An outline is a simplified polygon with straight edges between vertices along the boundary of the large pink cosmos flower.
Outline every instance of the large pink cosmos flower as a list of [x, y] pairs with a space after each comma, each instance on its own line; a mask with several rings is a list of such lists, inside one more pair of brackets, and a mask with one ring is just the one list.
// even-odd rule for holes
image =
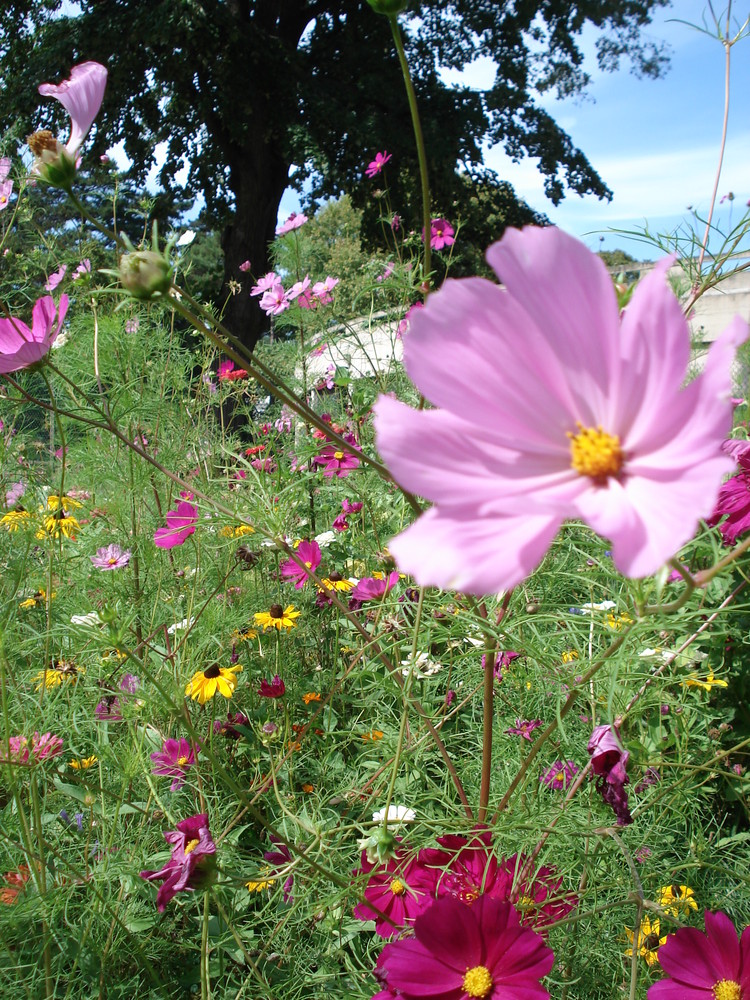
[[723, 476], [733, 463], [719, 448], [731, 424], [731, 363], [736, 347], [747, 337], [747, 324], [737, 316], [710, 349], [703, 374], [682, 388], [690, 353], [689, 331], [678, 302], [664, 280], [671, 260], [662, 260], [639, 284], [621, 320], [612, 281], [602, 262], [581, 243], [555, 228], [510, 229], [486, 254], [506, 288], [483, 279], [448, 280], [412, 318], [404, 349], [406, 369], [421, 392], [440, 409], [416, 411], [384, 395], [376, 404], [377, 445], [399, 484], [436, 505], [389, 544], [399, 566], [420, 582], [482, 595], [515, 586], [538, 565], [565, 518], [580, 518], [612, 542], [613, 563], [626, 576], [639, 578], [653, 573], [691, 538], [699, 518], [711, 512]]
[[157, 528], [154, 534], [154, 542], [157, 547], [169, 549], [183, 544], [189, 535], [194, 534], [197, 517], [197, 508], [192, 504], [184, 500], [177, 504], [177, 510], [166, 512], [166, 526]]
[[518, 914], [510, 903], [483, 896], [470, 909], [451, 897], [438, 900], [414, 921], [415, 937], [403, 939], [386, 945], [378, 960], [376, 974], [387, 989], [382, 996], [395, 995], [406, 999], [433, 997], [442, 1000], [468, 1000], [475, 997], [490, 1000], [547, 1000], [549, 994], [538, 981], [550, 972], [555, 956], [537, 933], [520, 925]]
[[660, 965], [670, 978], [651, 985], [648, 991], [648, 1000], [748, 1000], [750, 996], [750, 927], [745, 927], [739, 942], [732, 921], [722, 912], [713, 913], [705, 911], [705, 934], [694, 928], [684, 927], [668, 937], [666, 943], [659, 948], [658, 959]]
[[57, 308], [51, 296], [46, 296], [36, 301], [32, 311], [32, 329], [20, 320], [12, 317], [0, 319], [0, 373], [9, 373], [26, 367], [38, 361], [47, 354], [59, 333], [67, 311], [69, 301], [67, 295], [62, 295]]
[[373, 864], [367, 860], [366, 851], [362, 851], [361, 866], [354, 875], [367, 874], [369, 878], [364, 893], [365, 901], [354, 908], [354, 916], [361, 920], [374, 920], [376, 933], [386, 939], [401, 932], [405, 926], [410, 926], [415, 917], [422, 913], [434, 900], [437, 876], [437, 871], [426, 867], [415, 858], [408, 859], [402, 850], [383, 864]]
[[107, 80], [107, 69], [97, 62], [89, 61], [72, 67], [70, 78], [59, 84], [42, 83], [38, 88], [38, 92], [43, 96], [55, 97], [68, 112], [71, 118], [71, 133], [65, 148], [68, 155], [74, 159], [80, 147], [100, 109]]

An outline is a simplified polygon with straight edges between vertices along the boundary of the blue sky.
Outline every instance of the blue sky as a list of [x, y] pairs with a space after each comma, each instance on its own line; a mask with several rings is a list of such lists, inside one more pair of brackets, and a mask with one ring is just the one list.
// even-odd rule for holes
[[[663, 80], [640, 80], [624, 65], [617, 73], [600, 73], [594, 57], [595, 33], [584, 35], [583, 48], [592, 83], [586, 97], [570, 100], [543, 99], [544, 105], [587, 156], [614, 194], [610, 203], [570, 194], [557, 209], [544, 195], [542, 179], [533, 159], [514, 164], [498, 147], [488, 151], [486, 163], [514, 185], [517, 193], [559, 226], [584, 239], [592, 249], [622, 247], [638, 258], [652, 258], [660, 254], [622, 236], [607, 233], [610, 228], [631, 230], [646, 223], [653, 231], [670, 232], [690, 220], [689, 206], [706, 217], [718, 162], [724, 105], [724, 75], [725, 53], [721, 42], [674, 20], [678, 18], [701, 26], [707, 7], [705, 0], [674, 0], [671, 7], [657, 10], [647, 36], [668, 42], [672, 62]], [[714, 219], [723, 226], [737, 221], [750, 197], [750, 37], [732, 47], [730, 107], [727, 144], [718, 195], [734, 192], [735, 198], [730, 210], [729, 202], [717, 207]], [[485, 85], [492, 80], [492, 66], [478, 62], [464, 73], [468, 84]], [[732, 7], [735, 29], [750, 13], [750, 1], [734, 2]], [[291, 191], [282, 200], [281, 218], [299, 208], [299, 200]], [[726, 11], [726, 3], [713, 3], [717, 16]]]

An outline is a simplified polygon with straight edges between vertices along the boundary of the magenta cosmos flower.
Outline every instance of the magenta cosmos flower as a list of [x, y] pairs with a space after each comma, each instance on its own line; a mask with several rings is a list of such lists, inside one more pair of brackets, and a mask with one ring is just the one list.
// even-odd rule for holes
[[557, 790], [565, 789], [572, 784], [575, 776], [580, 770], [573, 761], [564, 762], [557, 759], [540, 778], [539, 780], [550, 788]]
[[541, 720], [526, 720], [516, 719], [516, 725], [504, 731], [509, 735], [519, 735], [524, 739], [528, 741], [532, 741], [532, 732], [543, 724]]
[[261, 679], [260, 687], [258, 691], [259, 696], [269, 698], [276, 699], [282, 697], [285, 693], [285, 683], [277, 673], [270, 682], [265, 679]]
[[44, 179], [54, 184], [68, 187], [74, 178], [78, 151], [100, 109], [107, 80], [107, 70], [102, 64], [90, 61], [72, 67], [70, 78], [59, 84], [43, 83], [38, 88], [40, 95], [55, 97], [68, 112], [71, 118], [71, 132], [67, 143], [63, 147], [49, 132], [41, 131], [31, 136], [28, 141], [35, 158], [34, 170]]
[[748, 1000], [750, 996], [750, 927], [745, 927], [739, 942], [732, 921], [722, 912], [713, 913], [706, 911], [705, 916], [705, 934], [694, 928], [684, 927], [668, 937], [666, 943], [659, 948], [658, 959], [660, 965], [670, 978], [651, 985], [648, 991], [648, 1000]]
[[[300, 543], [295, 550], [298, 557], [304, 564], [307, 570], [314, 572], [321, 563], [321, 550], [318, 542], [305, 540]], [[300, 565], [290, 558], [281, 565], [280, 572], [282, 579], [295, 582], [295, 589], [302, 589], [309, 579], [308, 575]]]
[[725, 544], [732, 547], [739, 537], [750, 529], [750, 449], [732, 450], [725, 448], [728, 453], [736, 455], [740, 469], [739, 473], [728, 479], [721, 487], [713, 513], [707, 520], [711, 526], [719, 524], [719, 531]]
[[170, 901], [179, 891], [191, 891], [208, 887], [215, 878], [215, 864], [213, 856], [216, 850], [208, 825], [208, 818], [206, 813], [194, 815], [178, 823], [176, 831], [168, 831], [164, 833], [165, 840], [172, 845], [172, 856], [163, 868], [157, 871], [141, 871], [141, 877], [150, 881], [163, 880], [157, 894], [157, 910], [162, 913]]
[[323, 473], [326, 478], [345, 478], [360, 465], [360, 459], [348, 451], [342, 451], [333, 445], [326, 445], [319, 454], [313, 457], [313, 463], [323, 469]]
[[613, 283], [602, 261], [579, 242], [554, 227], [510, 229], [486, 254], [506, 288], [483, 279], [448, 280], [411, 319], [404, 349], [405, 367], [421, 393], [440, 409], [416, 411], [384, 395], [375, 405], [377, 445], [399, 484], [436, 504], [388, 546], [401, 568], [420, 582], [482, 595], [513, 587], [534, 571], [565, 518], [580, 518], [612, 542], [613, 563], [626, 577], [642, 577], [656, 572], [693, 535], [699, 518], [709, 513], [732, 460], [719, 449], [731, 425], [731, 365], [735, 349], [747, 337], [747, 324], [737, 316], [710, 349], [702, 375], [683, 388], [690, 351], [689, 331], [680, 306], [664, 279], [671, 259], [661, 261], [638, 285], [621, 321]]
[[592, 769], [597, 777], [596, 786], [605, 803], [611, 806], [616, 815], [617, 825], [624, 826], [632, 822], [625, 785], [630, 782], [626, 770], [630, 754], [621, 746], [618, 733], [613, 726], [606, 724], [595, 727], [588, 744], [588, 751], [591, 756]]
[[414, 924], [415, 936], [386, 945], [377, 963], [376, 974], [389, 992], [409, 1000], [418, 997], [438, 997], [442, 1000], [546, 1000], [550, 995], [538, 980], [550, 972], [555, 956], [537, 933], [520, 925], [518, 914], [510, 903], [483, 896], [470, 908], [449, 897], [438, 900], [416, 919]]
[[166, 512], [166, 526], [157, 528], [154, 534], [154, 542], [159, 548], [169, 549], [183, 544], [189, 535], [194, 534], [197, 517], [197, 508], [190, 502], [184, 500], [177, 504], [177, 510]]
[[197, 743], [194, 748], [188, 740], [184, 738], [177, 739], [169, 738], [164, 740], [162, 750], [153, 753], [149, 756], [153, 762], [152, 773], [156, 775], [174, 777], [169, 791], [177, 791], [183, 786], [187, 770], [193, 766], [196, 762], [197, 755], [201, 748]]
[[455, 231], [451, 224], [444, 218], [432, 219], [431, 225], [430, 240], [430, 247], [435, 250], [442, 250], [444, 247], [451, 246], [455, 243], [454, 235]]
[[366, 176], [369, 178], [373, 178], [382, 172], [387, 162], [392, 158], [392, 154], [387, 153], [387, 151], [377, 152], [374, 159], [370, 161], [365, 171]]
[[92, 563], [95, 567], [105, 571], [119, 569], [128, 565], [131, 557], [131, 550], [125, 550], [116, 544], [112, 544], [98, 549], [95, 555], [90, 557]]
[[376, 933], [386, 939], [401, 932], [405, 926], [410, 926], [415, 918], [434, 902], [437, 877], [437, 871], [426, 867], [415, 858], [407, 859], [404, 851], [399, 851], [384, 864], [373, 864], [367, 860], [366, 851], [362, 851], [361, 866], [354, 875], [369, 875], [364, 893], [365, 901], [354, 908], [354, 916], [361, 920], [374, 920]]
[[66, 314], [69, 302], [67, 295], [61, 295], [59, 307], [55, 306], [54, 299], [50, 295], [36, 301], [32, 311], [32, 329], [20, 320], [12, 317], [0, 318], [0, 373], [4, 374], [16, 371], [35, 363], [47, 354], [58, 335]]

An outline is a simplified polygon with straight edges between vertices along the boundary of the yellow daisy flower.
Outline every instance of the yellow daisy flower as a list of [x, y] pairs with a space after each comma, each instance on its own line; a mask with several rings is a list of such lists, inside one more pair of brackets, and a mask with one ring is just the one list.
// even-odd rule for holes
[[238, 526], [225, 526], [221, 528], [219, 533], [224, 537], [239, 537], [256, 532], [252, 526], [243, 524]]
[[339, 592], [346, 592], [352, 590], [354, 585], [351, 581], [345, 578], [334, 570], [328, 577], [322, 580], [323, 588], [330, 590], [335, 590]]
[[254, 620], [256, 624], [263, 627], [264, 631], [269, 628], [275, 628], [279, 631], [283, 628], [288, 630], [296, 626], [297, 622], [294, 620], [299, 617], [301, 612], [295, 610], [293, 605], [289, 605], [284, 610], [280, 604], [272, 604], [268, 612], [259, 612], [254, 614]]
[[2, 525], [9, 531], [16, 531], [22, 528], [28, 527], [30, 522], [31, 516], [30, 512], [23, 510], [15, 510], [6, 512], [0, 519], [0, 525]]
[[78, 760], [80, 759], [71, 759], [69, 766], [72, 768], [78, 770], [85, 770], [90, 768], [99, 761], [98, 759], [94, 754], [89, 757]]
[[83, 504], [77, 500], [69, 496], [65, 495], [61, 497], [57, 495], [50, 495], [47, 499], [47, 508], [56, 512], [61, 507], [66, 510], [82, 509]]
[[197, 701], [202, 705], [212, 698], [217, 692], [227, 699], [231, 698], [237, 683], [235, 674], [243, 669], [239, 664], [226, 668], [221, 667], [217, 664], [213, 664], [203, 671], [197, 671], [185, 687], [185, 695]]
[[575, 659], [579, 659], [579, 653], [575, 650], [565, 650], [562, 654], [562, 662], [567, 663], [571, 662]]
[[[264, 878], [262, 877], [258, 880], [251, 880], [244, 884], [250, 892], [261, 892], [273, 886], [276, 880], [272, 878]], [[270, 874], [270, 869], [267, 868], [259, 874], [263, 876]]]
[[76, 518], [67, 514], [63, 507], [52, 514], [43, 516], [43, 527], [38, 530], [35, 537], [40, 540], [48, 537], [57, 538], [61, 536], [71, 540], [75, 540], [75, 532], [80, 529], [80, 524]]
[[620, 630], [625, 625], [633, 623], [633, 619], [626, 613], [616, 616], [610, 612], [607, 616], [607, 626], [614, 630]]
[[657, 901], [664, 910], [676, 917], [683, 916], [689, 916], [691, 910], [698, 910], [698, 904], [694, 897], [694, 891], [686, 885], [671, 884], [660, 888]]
[[625, 955], [632, 957], [634, 946], [639, 954], [644, 959], [649, 967], [653, 966], [658, 960], [658, 950], [667, 940], [666, 935], [660, 937], [660, 922], [658, 918], [652, 921], [648, 916], [644, 916], [637, 935], [629, 928], [625, 927], [625, 932], [632, 946], [626, 950]]
[[713, 686], [725, 688], [728, 688], [728, 682], [722, 679], [715, 679], [713, 671], [709, 671], [706, 680], [701, 680], [695, 675], [691, 675], [688, 679], [683, 682], [683, 686], [690, 687], [698, 687], [706, 691], [710, 691]]

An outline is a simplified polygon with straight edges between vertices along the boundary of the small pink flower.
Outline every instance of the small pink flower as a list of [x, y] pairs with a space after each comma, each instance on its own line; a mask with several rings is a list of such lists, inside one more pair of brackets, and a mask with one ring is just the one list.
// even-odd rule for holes
[[255, 285], [251, 288], [250, 293], [251, 296], [255, 296], [262, 295], [273, 287], [279, 280], [278, 276], [272, 271], [261, 277]]
[[277, 673], [270, 682], [265, 679], [261, 679], [260, 687], [257, 693], [262, 697], [276, 699], [282, 697], [285, 693], [285, 684]]
[[277, 280], [268, 290], [263, 293], [260, 302], [260, 308], [268, 315], [279, 315], [289, 308], [290, 302], [287, 296], [282, 283]]
[[32, 311], [32, 329], [16, 318], [0, 318], [0, 373], [10, 373], [34, 364], [47, 354], [58, 335], [67, 311], [69, 301], [67, 295], [62, 295], [57, 310], [52, 296], [48, 296], [37, 300]]
[[447, 246], [452, 246], [455, 242], [454, 235], [455, 231], [451, 224], [444, 218], [432, 219], [431, 225], [430, 240], [430, 247], [435, 250], [440, 250]]
[[197, 508], [192, 504], [186, 501], [181, 501], [177, 506], [176, 510], [166, 512], [166, 526], [157, 528], [154, 534], [154, 542], [159, 548], [169, 549], [183, 544], [187, 538], [194, 533], [197, 519]]
[[238, 265], [239, 270], [242, 272], [246, 272], [250, 271], [252, 266], [251, 261], [248, 259]]
[[373, 600], [379, 600], [392, 590], [398, 584], [400, 574], [396, 571], [392, 571], [387, 577], [379, 578], [373, 577], [360, 579], [351, 592], [350, 606], [354, 609], [361, 607], [363, 602]]
[[377, 152], [374, 159], [370, 161], [365, 171], [366, 176], [369, 178], [373, 178], [377, 175], [382, 172], [387, 162], [392, 158], [392, 154], [387, 153], [387, 151]]
[[525, 720], [517, 719], [515, 726], [508, 729], [505, 732], [510, 735], [519, 735], [524, 739], [528, 741], [532, 741], [532, 737], [531, 733], [537, 728], [542, 727], [542, 720]]
[[539, 780], [550, 788], [557, 790], [566, 789], [573, 781], [579, 769], [574, 762], [570, 761], [564, 762], [557, 759]]
[[169, 791], [177, 791], [183, 786], [187, 770], [195, 764], [200, 745], [196, 744], [195, 748], [186, 738], [175, 739], [170, 737], [164, 741], [162, 750], [152, 753], [150, 757], [153, 762], [152, 773], [156, 775], [174, 777]]
[[45, 290], [51, 292], [60, 284], [65, 276], [67, 269], [67, 265], [63, 264], [56, 272], [50, 275], [45, 285]]
[[36, 760], [40, 761], [58, 756], [63, 753], [63, 741], [61, 737], [54, 735], [50, 732], [42, 734], [35, 732], [31, 740], [31, 753]]
[[397, 339], [401, 339], [408, 330], [409, 328], [410, 320], [413, 314], [424, 307], [424, 302], [418, 301], [411, 305], [400, 322], [397, 331]]
[[102, 570], [114, 570], [127, 566], [131, 557], [131, 550], [123, 550], [118, 544], [112, 544], [98, 549], [95, 555], [90, 557], [92, 563], [96, 567]]
[[[297, 555], [303, 562], [308, 570], [315, 571], [320, 564], [322, 555], [320, 547], [317, 542], [304, 540], [295, 549]], [[309, 579], [303, 568], [290, 558], [281, 565], [280, 570], [281, 578], [288, 582], [295, 581], [295, 589], [302, 589]]]
[[303, 294], [310, 287], [311, 280], [308, 274], [300, 281], [295, 282], [289, 290], [287, 296], [290, 302], [295, 300], [299, 296]]
[[8, 207], [13, 188], [13, 180], [7, 180], [3, 177], [0, 181], [0, 211], [4, 210]]
[[282, 236], [291, 231], [298, 229], [308, 221], [308, 217], [303, 214], [299, 214], [292, 212], [285, 221], [285, 222], [276, 227], [276, 236]]
[[331, 478], [335, 476], [339, 478], [345, 478], [360, 465], [360, 459], [348, 451], [344, 452], [333, 445], [328, 445], [321, 450], [319, 454], [313, 457], [313, 463], [323, 469], [323, 473], [326, 478]]
[[80, 279], [91, 272], [91, 263], [88, 258], [81, 261], [81, 262], [73, 273], [73, 280]]
[[125, 322], [125, 332], [129, 334], [134, 334], [138, 332], [139, 326], [139, 319], [136, 317], [130, 319]]

